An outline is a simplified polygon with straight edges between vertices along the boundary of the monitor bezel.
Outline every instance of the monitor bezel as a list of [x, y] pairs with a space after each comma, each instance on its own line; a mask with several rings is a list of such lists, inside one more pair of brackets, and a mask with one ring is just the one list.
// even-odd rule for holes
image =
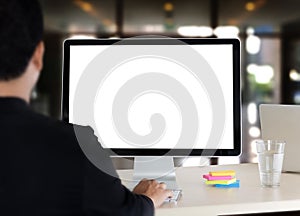
[[[232, 45], [233, 63], [233, 113], [234, 119], [233, 126], [234, 138], [233, 149], [192, 149], [189, 153], [190, 156], [208, 156], [212, 157], [229, 156], [239, 156], [241, 153], [242, 146], [241, 139], [241, 100], [240, 77], [240, 41], [236, 38], [228, 38], [224, 39], [216, 38], [178, 38], [174, 39], [150, 38], [140, 38], [135, 40], [128, 40], [125, 45], [178, 45], [177, 39], [189, 45], [210, 45], [223, 44]], [[70, 47], [84, 45], [84, 46], [103, 45], [112, 45], [123, 39], [68, 39], [64, 41], [63, 50], [62, 93], [61, 110], [62, 116], [62, 120], [69, 123], [69, 98], [70, 52]], [[165, 155], [170, 152], [171, 149], [142, 149], [130, 148], [126, 149], [122, 148], [113, 148], [111, 149], [116, 155], [123, 156], [160, 156]], [[185, 149], [172, 149], [172, 156], [186, 156], [187, 150]]]

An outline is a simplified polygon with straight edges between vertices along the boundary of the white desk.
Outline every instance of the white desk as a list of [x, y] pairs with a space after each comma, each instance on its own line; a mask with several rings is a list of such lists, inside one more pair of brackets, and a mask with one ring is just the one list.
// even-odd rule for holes
[[[241, 164], [239, 165], [213, 166], [199, 167], [177, 168], [176, 172], [178, 185], [183, 189], [183, 195], [177, 204], [165, 204], [156, 211], [156, 216], [195, 216], [203, 215], [207, 216], [212, 215], [241, 214], [263, 212], [299, 211], [300, 211], [300, 174], [290, 173], [283, 173], [281, 177], [281, 186], [277, 188], [262, 188], [260, 184], [257, 164]], [[240, 180], [240, 188], [232, 188], [228, 189], [211, 187], [205, 184], [202, 175], [214, 170], [229, 170], [227, 169], [235, 170], [237, 178]], [[119, 172], [121, 179], [131, 179], [132, 174], [132, 170], [120, 170]], [[122, 180], [125, 185], [129, 182]]]

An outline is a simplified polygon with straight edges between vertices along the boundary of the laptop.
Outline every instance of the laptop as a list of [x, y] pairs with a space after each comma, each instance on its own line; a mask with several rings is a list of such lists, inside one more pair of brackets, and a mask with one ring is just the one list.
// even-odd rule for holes
[[286, 141], [285, 152], [283, 166], [283, 171], [290, 172], [300, 172], [300, 105], [290, 105], [268, 104], [261, 104], [259, 108], [260, 114], [260, 119], [262, 135], [262, 139], [267, 139], [282, 140]]

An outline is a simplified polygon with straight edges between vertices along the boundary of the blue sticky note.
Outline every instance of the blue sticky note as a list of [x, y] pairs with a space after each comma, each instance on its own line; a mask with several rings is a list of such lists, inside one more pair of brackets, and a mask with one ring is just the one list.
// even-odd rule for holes
[[237, 180], [237, 181], [231, 184], [226, 185], [220, 184], [216, 184], [215, 187], [220, 188], [239, 188], [240, 184], [239, 185], [240, 181], [241, 180]]

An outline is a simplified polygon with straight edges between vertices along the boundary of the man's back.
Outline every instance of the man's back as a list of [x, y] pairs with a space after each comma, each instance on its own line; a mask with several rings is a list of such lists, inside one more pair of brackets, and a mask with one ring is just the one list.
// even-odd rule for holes
[[[126, 215], [153, 215], [153, 204], [147, 196], [133, 194], [120, 184], [120, 180], [105, 173], [98, 169], [88, 161], [77, 142], [72, 126], [62, 122], [56, 121], [35, 113], [31, 110], [23, 100], [15, 98], [0, 98], [0, 211], [0, 215], [105, 215], [122, 215], [122, 211]], [[96, 139], [88, 128], [82, 128], [90, 139], [86, 142], [91, 142]], [[102, 159], [106, 161], [110, 159], [108, 157]]]
[[[109, 158], [89, 127], [74, 126], [45, 117], [32, 111], [28, 105], [32, 91], [35, 87], [43, 67], [44, 46], [43, 37], [43, 15], [39, 0], [0, 0], [0, 135], [0, 215], [25, 216], [39, 216], [104, 215], [149, 216], [154, 214], [154, 207], [159, 207], [167, 197], [172, 196], [172, 192], [166, 189], [166, 185], [155, 180], [142, 180], [131, 192], [123, 186], [118, 178]], [[84, 147], [85, 154], [80, 150]], [[76, 128], [76, 137], [73, 129]]]

